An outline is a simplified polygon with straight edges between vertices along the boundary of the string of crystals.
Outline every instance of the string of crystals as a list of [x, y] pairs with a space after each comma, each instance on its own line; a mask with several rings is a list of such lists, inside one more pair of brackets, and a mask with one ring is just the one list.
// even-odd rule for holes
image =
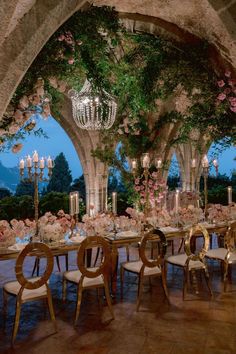
[[97, 93], [93, 90], [92, 86], [88, 80], [86, 80], [83, 87], [79, 93], [73, 89], [69, 90], [68, 94], [71, 99], [72, 103], [72, 107], [73, 117], [75, 121], [79, 128], [87, 130], [96, 130], [109, 129], [114, 123], [116, 117], [117, 109], [117, 104], [113, 96], [108, 93], [104, 90], [101, 90], [101, 92]]

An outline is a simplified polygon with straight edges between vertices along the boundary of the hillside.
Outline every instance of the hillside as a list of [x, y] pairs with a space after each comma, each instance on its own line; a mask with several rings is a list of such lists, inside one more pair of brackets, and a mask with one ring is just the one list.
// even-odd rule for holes
[[0, 160], [0, 187], [4, 187], [8, 188], [13, 192], [14, 192], [19, 181], [19, 170], [17, 167], [9, 168], [5, 167]]

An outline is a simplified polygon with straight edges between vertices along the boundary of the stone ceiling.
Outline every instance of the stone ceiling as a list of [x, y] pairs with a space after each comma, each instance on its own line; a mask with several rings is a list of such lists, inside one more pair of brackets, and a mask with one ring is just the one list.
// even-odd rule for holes
[[182, 30], [182, 33], [190, 33], [205, 39], [214, 45], [220, 52], [223, 57], [236, 69], [236, 0], [123, 0], [96, 0], [92, 1], [78, 0], [0, 0], [0, 13], [1, 17], [0, 28], [0, 117], [5, 110], [17, 86], [35, 57], [51, 35], [55, 32], [60, 25], [65, 21], [75, 12], [89, 2], [95, 5], [100, 6], [104, 5], [115, 6], [116, 10], [123, 13], [122, 16], [133, 14], [137, 16], [145, 16], [147, 21], [156, 18], [163, 23], [172, 25], [169, 29], [173, 28]]

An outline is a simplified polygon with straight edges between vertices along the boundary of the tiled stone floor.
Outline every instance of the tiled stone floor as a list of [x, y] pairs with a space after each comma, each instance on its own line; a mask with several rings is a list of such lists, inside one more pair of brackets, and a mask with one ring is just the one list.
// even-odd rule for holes
[[[10, 348], [10, 338], [14, 316], [14, 302], [10, 300], [7, 324], [5, 334], [3, 330], [2, 311], [0, 315], [0, 353], [54, 354], [78, 354], [82, 353], [95, 354], [127, 354], [178, 353], [223, 354], [236, 352], [236, 277], [233, 278], [227, 293], [223, 294], [219, 267], [217, 263], [211, 262], [209, 267], [211, 275], [214, 298], [210, 300], [204, 281], [200, 279], [200, 292], [199, 296], [190, 293], [186, 301], [182, 301], [182, 269], [168, 267], [168, 282], [171, 304], [167, 305], [159, 280], [154, 280], [151, 292], [148, 283], [144, 286], [142, 304], [138, 313], [134, 310], [137, 291], [137, 284], [136, 279], [133, 275], [126, 276], [124, 295], [122, 302], [118, 293], [113, 303], [116, 320], [111, 321], [109, 312], [105, 303], [99, 307], [96, 292], [91, 290], [84, 293], [78, 325], [75, 329], [73, 324], [75, 305], [75, 288], [71, 287], [68, 293], [68, 301], [64, 305], [61, 300], [61, 276], [55, 268], [50, 284], [52, 291], [58, 327], [58, 332], [53, 334], [53, 328], [43, 304], [39, 302], [25, 304], [22, 311], [20, 327], [14, 349]], [[0, 287], [7, 280], [14, 278], [14, 261], [0, 262]], [[70, 254], [70, 268], [76, 267], [75, 254]], [[136, 254], [138, 249], [132, 248], [132, 259]], [[124, 259], [124, 254], [121, 249], [121, 259]], [[2, 295], [1, 293], [0, 304], [2, 310]]]

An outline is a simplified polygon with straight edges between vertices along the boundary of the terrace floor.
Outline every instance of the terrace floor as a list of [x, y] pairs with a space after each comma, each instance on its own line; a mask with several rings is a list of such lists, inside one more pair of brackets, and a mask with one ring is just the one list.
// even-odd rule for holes
[[[9, 300], [8, 315], [5, 334], [3, 330], [2, 307], [2, 291], [0, 299], [0, 353], [59, 354], [78, 354], [82, 353], [95, 354], [123, 354], [182, 353], [221, 354], [236, 353], [236, 275], [232, 279], [232, 284], [229, 285], [227, 293], [223, 293], [219, 264], [211, 262], [209, 266], [212, 282], [214, 297], [210, 299], [204, 280], [200, 279], [200, 295], [190, 293], [186, 301], [182, 301], [182, 269], [168, 267], [168, 285], [171, 304], [167, 305], [159, 279], [153, 279], [151, 289], [148, 282], [145, 284], [140, 312], [136, 313], [135, 306], [137, 291], [137, 278], [133, 275], [126, 275], [125, 280], [124, 297], [121, 302], [119, 291], [113, 303], [115, 315], [115, 320], [111, 321], [109, 312], [105, 302], [100, 307], [96, 292], [92, 290], [84, 292], [79, 320], [76, 329], [73, 325], [76, 292], [73, 286], [69, 287], [67, 303], [63, 305], [61, 298], [62, 278], [56, 267], [50, 281], [58, 328], [58, 332], [53, 334], [53, 327], [43, 303], [39, 302], [30, 303], [23, 305], [19, 330], [14, 349], [10, 348], [10, 339], [14, 316], [14, 299]], [[14, 278], [14, 261], [0, 262], [0, 288], [4, 282]], [[76, 268], [76, 253], [70, 253], [70, 269]], [[131, 255], [134, 260], [137, 253], [137, 248], [131, 248]], [[123, 261], [125, 257], [124, 252], [120, 250], [120, 257]], [[31, 263], [28, 267], [28, 274], [32, 268]]]

